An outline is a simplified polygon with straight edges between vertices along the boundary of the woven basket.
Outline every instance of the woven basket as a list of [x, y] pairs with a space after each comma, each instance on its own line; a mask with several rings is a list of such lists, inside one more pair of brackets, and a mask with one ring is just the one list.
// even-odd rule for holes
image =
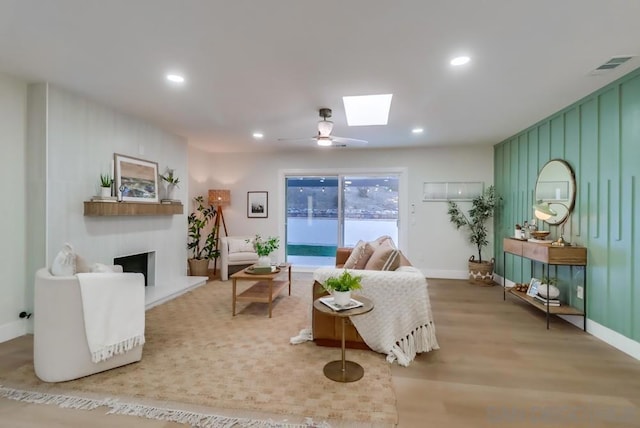
[[475, 261], [475, 256], [471, 256], [468, 261], [469, 279], [471, 283], [482, 286], [491, 286], [495, 285], [493, 278], [495, 259], [493, 258], [489, 261], [485, 261], [481, 262]]

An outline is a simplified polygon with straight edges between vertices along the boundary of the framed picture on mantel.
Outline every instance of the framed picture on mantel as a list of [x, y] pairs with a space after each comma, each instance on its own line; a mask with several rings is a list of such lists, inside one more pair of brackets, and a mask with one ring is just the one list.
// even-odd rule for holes
[[115, 175], [115, 187], [119, 200], [131, 202], [159, 203], [158, 190], [158, 163], [114, 153]]
[[268, 192], [264, 191], [251, 191], [247, 193], [247, 217], [252, 218], [268, 218]]

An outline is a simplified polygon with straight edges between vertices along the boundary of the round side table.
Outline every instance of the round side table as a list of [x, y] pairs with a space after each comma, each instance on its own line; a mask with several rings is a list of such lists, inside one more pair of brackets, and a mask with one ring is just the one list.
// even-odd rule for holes
[[320, 298], [315, 300], [313, 304], [315, 309], [326, 314], [341, 318], [341, 360], [331, 361], [325, 365], [323, 371], [326, 377], [338, 382], [353, 382], [362, 378], [364, 374], [364, 370], [362, 366], [355, 362], [346, 360], [345, 341], [345, 321], [347, 317], [360, 315], [371, 311], [374, 307], [373, 301], [367, 298], [360, 296], [352, 296], [352, 298], [362, 303], [363, 306], [347, 310], [339, 311], [335, 311], [320, 301]]

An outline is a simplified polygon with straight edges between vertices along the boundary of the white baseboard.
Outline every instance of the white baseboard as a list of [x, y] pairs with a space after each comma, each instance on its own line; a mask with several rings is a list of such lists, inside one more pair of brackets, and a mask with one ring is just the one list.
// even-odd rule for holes
[[29, 323], [26, 319], [22, 319], [17, 321], [11, 322], [0, 326], [0, 343], [5, 342], [10, 340], [24, 335], [28, 333], [29, 329]]
[[[597, 338], [623, 352], [640, 361], [640, 343], [633, 340], [598, 323], [587, 318], [587, 332]], [[574, 316], [560, 315], [561, 318], [581, 329], [583, 328], [583, 318], [579, 316]]]

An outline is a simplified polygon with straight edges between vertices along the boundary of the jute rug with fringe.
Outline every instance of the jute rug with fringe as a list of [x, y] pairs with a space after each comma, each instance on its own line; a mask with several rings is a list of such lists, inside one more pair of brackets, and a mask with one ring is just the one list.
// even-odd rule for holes
[[[364, 367], [365, 375], [359, 382], [338, 383], [324, 377], [323, 368], [326, 363], [340, 358], [340, 349], [319, 347], [312, 342], [290, 345], [289, 339], [311, 324], [311, 279], [294, 279], [291, 297], [284, 292], [274, 303], [272, 319], [267, 318], [267, 305], [258, 303], [239, 303], [237, 316], [231, 317], [231, 282], [213, 281], [178, 298], [146, 312], [146, 342], [141, 362], [65, 383], [47, 384], [37, 379], [30, 363], [0, 379], [0, 385], [30, 392], [79, 396], [146, 404], [137, 413], [143, 416], [163, 418], [158, 408], [185, 409], [199, 415], [213, 413], [252, 418], [264, 418], [311, 426], [394, 426], [397, 422], [396, 402], [389, 365], [384, 356], [370, 351], [347, 350], [347, 358], [356, 361]], [[197, 417], [185, 418], [181, 421], [200, 426], [260, 426], [240, 423], [199, 423]], [[119, 413], [136, 414], [135, 406], [121, 406]], [[168, 420], [180, 420], [176, 417], [163, 417]], [[249, 283], [239, 283], [243, 288]]]

